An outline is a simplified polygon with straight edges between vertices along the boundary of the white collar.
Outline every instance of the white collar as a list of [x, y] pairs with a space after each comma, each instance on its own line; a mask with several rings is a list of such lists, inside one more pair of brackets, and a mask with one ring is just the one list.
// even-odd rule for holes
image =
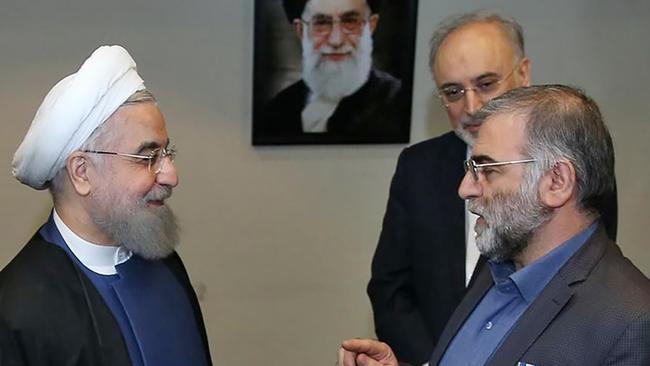
[[54, 222], [66, 244], [75, 256], [85, 267], [94, 272], [103, 275], [113, 275], [117, 273], [115, 266], [125, 262], [134, 254], [131, 251], [121, 246], [115, 246], [97, 245], [83, 239], [73, 232], [63, 221], [54, 208], [53, 213]]

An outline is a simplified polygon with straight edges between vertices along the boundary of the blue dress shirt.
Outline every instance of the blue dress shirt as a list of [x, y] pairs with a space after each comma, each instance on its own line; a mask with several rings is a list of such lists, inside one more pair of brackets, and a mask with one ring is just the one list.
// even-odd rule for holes
[[521, 316], [566, 262], [580, 249], [599, 225], [595, 221], [585, 230], [563, 243], [541, 258], [516, 272], [513, 261], [500, 262], [488, 261], [494, 284], [470, 315], [451, 342], [440, 362], [440, 366], [480, 366], [486, 364]]

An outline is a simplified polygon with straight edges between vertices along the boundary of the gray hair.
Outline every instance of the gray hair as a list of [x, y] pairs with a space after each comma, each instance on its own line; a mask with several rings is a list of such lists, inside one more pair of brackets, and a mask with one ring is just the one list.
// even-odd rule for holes
[[456, 15], [446, 19], [438, 25], [434, 31], [430, 41], [429, 65], [432, 70], [435, 62], [436, 56], [440, 46], [447, 36], [461, 27], [474, 23], [496, 23], [500, 25], [502, 30], [509, 40], [513, 48], [516, 60], [522, 60], [525, 56], [524, 39], [523, 30], [520, 24], [511, 18], [505, 17], [495, 12], [487, 10], [478, 10], [478, 11]]
[[538, 169], [537, 177], [541, 175], [561, 160], [568, 160], [574, 165], [576, 172], [578, 207], [587, 212], [600, 212], [602, 199], [613, 192], [615, 186], [614, 151], [611, 137], [596, 103], [580, 89], [562, 85], [542, 85], [515, 89], [489, 101], [473, 118], [478, 121], [483, 121], [492, 116], [500, 114], [511, 114], [523, 116], [526, 124], [525, 131], [527, 142], [522, 153], [538, 161], [530, 165], [529, 169]]
[[[112, 142], [113, 134], [111, 130], [107, 128], [107, 123], [102, 123], [95, 129], [85, 142], [78, 150], [100, 150], [107, 149], [110, 142]], [[158, 103], [154, 95], [146, 89], [142, 89], [133, 93], [126, 101], [122, 103], [118, 109], [124, 106], [145, 103]], [[65, 181], [65, 177], [67, 169], [65, 167], [61, 169], [49, 183], [49, 189], [52, 195], [55, 200], [63, 191]], [[101, 166], [102, 159], [94, 158], [93, 161], [97, 165]]]
[[[112, 141], [112, 131], [108, 128], [106, 123], [101, 123], [93, 132], [79, 150], [98, 150], [107, 148], [107, 144]], [[157, 101], [154, 95], [146, 89], [142, 89], [135, 92], [124, 102], [117, 109], [121, 108], [125, 106], [146, 103], [152, 103], [157, 104]]]

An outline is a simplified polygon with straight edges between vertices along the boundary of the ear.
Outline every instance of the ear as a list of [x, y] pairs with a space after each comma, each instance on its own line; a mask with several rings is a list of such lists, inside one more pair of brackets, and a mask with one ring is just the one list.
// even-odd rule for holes
[[300, 19], [296, 18], [297, 19], [294, 19], [292, 24], [297, 35], [300, 40], [302, 41], [303, 37], [303, 26], [304, 26]]
[[521, 62], [519, 68], [517, 72], [518, 76], [521, 81], [521, 85], [526, 87], [531, 85], [531, 66], [530, 61], [526, 56]]
[[379, 20], [379, 14], [372, 14], [369, 19], [369, 25], [371, 33], [374, 33], [375, 30]]
[[90, 163], [86, 155], [80, 151], [76, 151], [69, 156], [66, 162], [67, 173], [73, 188], [78, 195], [87, 196], [91, 190], [91, 185], [88, 176], [89, 165]]
[[575, 196], [576, 186], [576, 174], [574, 165], [570, 161], [563, 160], [556, 163], [542, 178], [540, 182], [539, 189], [540, 199], [545, 206], [553, 208], [559, 208], [566, 205]]

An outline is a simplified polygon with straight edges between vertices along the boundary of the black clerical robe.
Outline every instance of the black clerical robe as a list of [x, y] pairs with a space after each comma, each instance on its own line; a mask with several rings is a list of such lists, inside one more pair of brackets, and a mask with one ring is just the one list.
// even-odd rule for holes
[[[20, 252], [0, 273], [0, 358], [2, 365], [39, 365], [112, 366], [131, 365], [126, 344], [116, 321], [103, 299], [92, 283], [59, 246], [45, 241], [38, 232]], [[196, 296], [191, 286], [187, 273], [179, 256], [174, 253], [165, 259], [164, 263], [185, 290], [193, 308], [196, 322], [202, 336], [206, 359], [211, 364], [205, 327]]]

